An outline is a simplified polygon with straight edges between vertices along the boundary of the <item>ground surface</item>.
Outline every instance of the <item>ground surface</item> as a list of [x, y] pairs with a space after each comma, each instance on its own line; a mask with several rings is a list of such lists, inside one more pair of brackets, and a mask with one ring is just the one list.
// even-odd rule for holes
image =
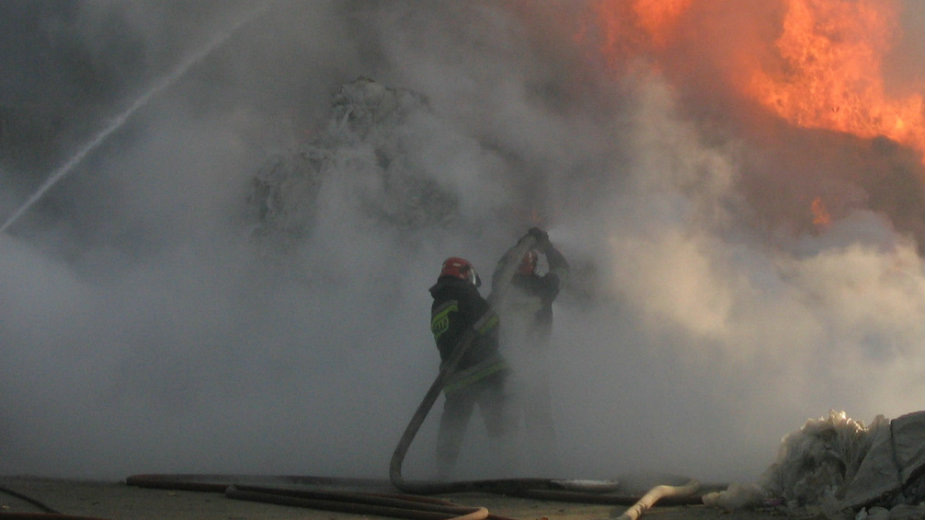
[[[116, 520], [176, 519], [207, 520], [289, 520], [296, 519], [319, 520], [351, 520], [385, 518], [373, 515], [345, 513], [232, 499], [217, 492], [182, 491], [131, 486], [123, 482], [113, 482], [26, 477], [0, 476], [0, 504], [0, 518], [9, 513], [42, 513], [40, 506], [6, 492], [10, 491], [32, 499], [61, 514]], [[625, 506], [575, 503], [507, 497], [499, 495], [466, 493], [440, 496], [460, 506], [485, 507], [492, 514], [520, 520], [594, 520], [615, 518], [625, 511]], [[642, 518], [665, 520], [695, 519], [700, 520], [781, 520], [784, 516], [770, 511], [744, 511], [731, 513], [700, 505], [656, 507], [646, 512]]]

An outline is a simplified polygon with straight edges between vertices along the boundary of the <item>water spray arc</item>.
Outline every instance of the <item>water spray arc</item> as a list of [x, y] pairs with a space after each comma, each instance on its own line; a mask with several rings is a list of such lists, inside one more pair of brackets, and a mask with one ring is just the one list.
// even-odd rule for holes
[[63, 165], [56, 169], [36, 191], [6, 219], [0, 228], [1, 235], [37, 202], [54, 186], [66, 176], [92, 152], [123, 126], [139, 110], [149, 104], [156, 95], [174, 84], [196, 65], [217, 49], [224, 45], [242, 27], [255, 19], [267, 9], [269, 2], [248, 13], [184, 60], [170, 73], [159, 80], [150, 88], [141, 95], [125, 110], [116, 117], [101, 131], [74, 153]]

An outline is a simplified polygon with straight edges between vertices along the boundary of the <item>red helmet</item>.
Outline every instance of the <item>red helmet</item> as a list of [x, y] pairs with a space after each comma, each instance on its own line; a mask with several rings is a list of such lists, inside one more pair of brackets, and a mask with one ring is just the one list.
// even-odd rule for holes
[[473, 265], [468, 261], [459, 257], [449, 257], [443, 262], [440, 277], [449, 276], [457, 278], [462, 280], [467, 281], [477, 287], [481, 286], [481, 281], [479, 276]]
[[537, 266], [538, 254], [535, 250], [530, 250], [525, 253], [517, 270], [518, 274], [527, 275], [534, 275]]

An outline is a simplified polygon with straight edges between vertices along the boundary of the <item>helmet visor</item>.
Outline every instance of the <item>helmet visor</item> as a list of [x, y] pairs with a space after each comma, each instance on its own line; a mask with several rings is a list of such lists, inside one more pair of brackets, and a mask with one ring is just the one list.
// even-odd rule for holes
[[474, 267], [470, 267], [467, 272], [468, 281], [473, 284], [477, 288], [481, 286], [481, 280], [475, 268]]

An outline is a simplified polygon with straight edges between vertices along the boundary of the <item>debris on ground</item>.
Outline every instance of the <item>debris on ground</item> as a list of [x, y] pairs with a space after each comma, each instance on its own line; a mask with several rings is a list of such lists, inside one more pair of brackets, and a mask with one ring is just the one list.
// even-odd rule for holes
[[705, 495], [704, 503], [730, 510], [772, 506], [789, 515], [818, 515], [835, 520], [890, 520], [925, 519], [925, 411], [911, 413], [891, 420], [879, 415], [867, 426], [848, 417], [845, 412], [831, 411], [828, 416], [808, 421], [801, 429], [784, 437], [776, 460], [756, 484], [731, 484], [726, 490]]

